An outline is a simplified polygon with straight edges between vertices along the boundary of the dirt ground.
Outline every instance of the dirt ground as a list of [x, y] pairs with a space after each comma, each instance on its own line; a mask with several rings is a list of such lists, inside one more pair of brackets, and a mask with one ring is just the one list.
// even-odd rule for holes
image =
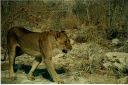
[[[7, 68], [4, 68], [4, 70], [2, 70], [1, 81], [1, 83], [6, 84], [53, 84], [55, 83], [51, 81], [51, 78], [48, 73], [46, 69], [45, 68], [43, 69], [38, 68], [35, 72], [35, 80], [33, 81], [28, 80], [26, 74], [27, 76], [28, 70], [29, 72], [28, 68], [32, 67], [28, 65], [21, 65], [22, 68], [17, 69], [16, 73], [15, 71], [16, 75], [16, 80], [12, 81], [8, 78], [8, 72]], [[59, 75], [63, 80], [66, 84], [97, 84], [95, 83], [99, 84], [103, 84], [105, 83], [109, 84], [113, 84], [117, 81], [116, 80], [114, 76], [108, 76], [107, 74], [103, 75], [97, 74], [87, 74], [86, 77], [77, 77], [73, 74], [76, 72], [68, 73], [66, 73], [61, 69], [57, 71], [59, 74]], [[16, 65], [18, 66], [14, 66], [18, 68], [19, 67], [21, 66]]]
[[[111, 75], [111, 71], [109, 72], [108, 72], [104, 70], [98, 70], [91, 73], [89, 71], [85, 70], [81, 67], [81, 63], [87, 63], [84, 61], [85, 62], [81, 61], [84, 59], [80, 58], [78, 61], [78, 56], [82, 56], [83, 54], [81, 50], [87, 50], [92, 44], [87, 44], [87, 43], [85, 44], [77, 44], [73, 45], [73, 50], [66, 55], [66, 57], [59, 51], [55, 51], [55, 52], [57, 55], [53, 57], [54, 65], [55, 63], [56, 70], [59, 76], [63, 79], [64, 83], [69, 84], [113, 84], [118, 83], [118, 79], [113, 75]], [[1, 83], [4, 84], [54, 84], [54, 83], [51, 78], [43, 62], [39, 65], [34, 74], [35, 78], [35, 80], [31, 81], [27, 79], [27, 76], [26, 76], [29, 71], [31, 67], [31, 64], [34, 58], [26, 54], [25, 54], [21, 56], [17, 56], [14, 68], [15, 72], [15, 78], [17, 78], [13, 81], [10, 80], [8, 76], [8, 60], [6, 61], [2, 61], [1, 64]], [[93, 67], [89, 69], [92, 70], [93, 70]], [[96, 49], [101, 51], [103, 51], [100, 49]], [[76, 52], [79, 55], [75, 55]], [[97, 47], [96, 44], [95, 47]], [[79, 51], [80, 53], [77, 52]], [[84, 46], [84, 49], [83, 48]], [[75, 56], [77, 57], [74, 57]]]

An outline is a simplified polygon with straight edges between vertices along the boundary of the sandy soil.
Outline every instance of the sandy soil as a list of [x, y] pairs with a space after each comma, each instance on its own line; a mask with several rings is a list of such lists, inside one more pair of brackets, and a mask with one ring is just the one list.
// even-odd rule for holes
[[[102, 72], [103, 73], [99, 72], [95, 73], [95, 72], [90, 74], [90, 73], [85, 71], [85, 70], [80, 70], [82, 69], [85, 67], [81, 67], [81, 63], [83, 62], [84, 63], [86, 62], [82, 60], [86, 58], [82, 58], [85, 54], [86, 56], [86, 50], [93, 52], [92, 51], [91, 49], [90, 51], [90, 47], [95, 47], [93, 46], [89, 46], [92, 44], [77, 44], [73, 45], [73, 50], [65, 56], [68, 56], [65, 58], [63, 54], [59, 51], [55, 51], [56, 54], [59, 54], [54, 57], [53, 58], [56, 69], [57, 72], [59, 76], [63, 79], [64, 83], [69, 84], [102, 84], [107, 83], [111, 84], [112, 83], [116, 83], [117, 81], [115, 77], [115, 76], [110, 75], [105, 72], [106, 73]], [[31, 67], [31, 64], [34, 58], [26, 54], [25, 54], [21, 56], [17, 56], [14, 68], [15, 72], [15, 78], [17, 78], [13, 81], [10, 80], [8, 76], [8, 60], [6, 61], [2, 61], [1, 64], [2, 64], [1, 67], [1, 83], [6, 84], [6, 83], [11, 84], [54, 84], [54, 83], [51, 78], [43, 62], [39, 65], [34, 74], [35, 78], [35, 80], [33, 81], [28, 80], [26, 75], [29, 71]], [[100, 51], [100, 54], [102, 54], [101, 50], [100, 48], [96, 50], [94, 48], [93, 51], [96, 54], [94, 51]], [[98, 58], [100, 58], [101, 57], [96, 57]], [[98, 60], [96, 58], [94, 59]], [[69, 69], [68, 70], [68, 71], [65, 70]], [[82, 57], [80, 57], [81, 55]], [[78, 60], [79, 58], [79, 62]], [[81, 69], [79, 70], [77, 69]], [[95, 46], [96, 48], [96, 45]]]

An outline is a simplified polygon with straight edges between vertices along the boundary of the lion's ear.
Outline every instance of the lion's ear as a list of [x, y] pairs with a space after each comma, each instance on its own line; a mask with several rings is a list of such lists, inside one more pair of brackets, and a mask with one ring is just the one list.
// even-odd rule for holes
[[62, 33], [65, 33], [65, 31], [56, 31], [56, 39], [60, 37]]
[[58, 30], [56, 33], [56, 38], [59, 38], [61, 34]]

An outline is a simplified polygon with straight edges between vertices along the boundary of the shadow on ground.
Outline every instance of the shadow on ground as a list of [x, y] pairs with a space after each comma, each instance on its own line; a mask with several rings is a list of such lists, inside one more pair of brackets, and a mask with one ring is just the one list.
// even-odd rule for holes
[[[37, 68], [34, 73], [34, 77], [35, 75], [36, 77], [40, 75], [44, 76], [42, 77], [47, 79], [49, 79], [47, 80], [53, 81], [47, 69], [41, 69]], [[14, 69], [15, 72], [17, 72], [17, 70], [21, 70], [25, 72], [27, 74], [28, 74], [31, 68], [31, 66], [29, 65], [19, 64], [15, 64]], [[55, 70], [57, 71], [56, 72], [59, 74], [65, 73], [65, 72], [64, 68], [59, 68]]]

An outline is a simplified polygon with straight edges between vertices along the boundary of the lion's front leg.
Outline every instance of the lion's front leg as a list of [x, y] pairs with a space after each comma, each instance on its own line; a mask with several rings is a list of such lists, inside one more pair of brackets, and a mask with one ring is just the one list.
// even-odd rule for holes
[[47, 67], [48, 71], [53, 79], [54, 82], [59, 83], [64, 83], [60, 78], [56, 72], [54, 67], [52, 63], [52, 60], [48, 58], [44, 60], [45, 63]]
[[29, 73], [28, 72], [27, 78], [30, 80], [34, 80], [34, 78], [33, 74], [38, 65], [40, 64], [42, 60], [42, 56], [36, 56], [35, 59], [32, 64], [32, 67]]
[[27, 76], [28, 80], [35, 80], [33, 74], [35, 70], [39, 64], [39, 62], [35, 60], [34, 60], [32, 64], [32, 67], [30, 71]]
[[50, 74], [50, 75], [52, 78], [54, 82], [59, 83], [63, 83], [63, 82], [60, 78], [56, 72], [52, 62], [52, 58], [53, 54], [51, 53], [53, 53], [52, 44], [49, 39], [47, 39], [44, 41], [48, 41], [46, 42], [41, 42], [43, 41], [45, 40], [41, 40], [40, 39], [39, 47], [40, 45], [40, 50], [44, 58], [44, 62], [46, 65], [47, 69]]

